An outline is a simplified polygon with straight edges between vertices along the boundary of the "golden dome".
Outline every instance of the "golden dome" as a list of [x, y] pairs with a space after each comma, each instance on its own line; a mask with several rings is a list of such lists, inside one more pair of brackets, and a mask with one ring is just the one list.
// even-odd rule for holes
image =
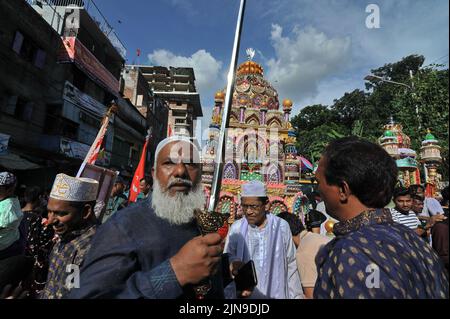
[[216, 92], [215, 96], [215, 100], [224, 100], [225, 98], [225, 93], [223, 91], [220, 91]]
[[256, 74], [263, 75], [263, 70], [262, 66], [257, 63], [253, 61], [247, 61], [243, 63], [238, 67], [237, 72], [238, 75], [247, 74]]
[[293, 105], [293, 102], [289, 99], [284, 99], [282, 103], [284, 109], [291, 109]]

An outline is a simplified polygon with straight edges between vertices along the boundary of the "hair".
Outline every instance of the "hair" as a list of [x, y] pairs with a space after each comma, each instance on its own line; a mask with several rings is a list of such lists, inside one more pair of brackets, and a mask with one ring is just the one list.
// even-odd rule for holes
[[328, 184], [339, 186], [346, 182], [352, 192], [359, 200], [363, 204], [371, 208], [383, 208], [390, 202], [395, 185], [397, 181], [398, 170], [395, 160], [380, 146], [368, 141], [355, 137], [347, 137], [333, 140], [326, 148], [323, 154], [322, 153], [326, 166], [325, 177]]
[[294, 214], [293, 214], [286, 211], [279, 213], [277, 216], [285, 220], [289, 225], [292, 235], [295, 236], [302, 232], [305, 228], [300, 218]]
[[317, 210], [313, 209], [312, 208], [305, 216], [305, 223], [308, 230], [310, 230], [313, 228], [319, 228], [321, 224], [327, 220], [327, 218], [324, 214]]
[[397, 187], [394, 189], [393, 198], [394, 199], [398, 198], [396, 197], [405, 196], [410, 196], [412, 195], [410, 191], [410, 189], [403, 187]]
[[25, 203], [34, 203], [39, 201], [40, 199], [40, 195], [42, 194], [41, 189], [40, 187], [36, 186], [30, 186], [32, 187], [27, 187], [27, 188], [24, 193], [24, 199]]
[[140, 182], [145, 181], [147, 185], [148, 185], [152, 186], [153, 184], [153, 179], [151, 177], [147, 176], [146, 176], [140, 180]]
[[409, 189], [411, 195], [412, 194], [416, 194], [418, 190], [418, 189], [422, 189], [422, 193], [423, 191], [424, 193], [425, 189], [422, 185], [418, 184], [413, 184], [415, 185], [410, 185], [408, 189]]
[[424, 197], [422, 196], [420, 196], [416, 194], [412, 194], [411, 197], [413, 200], [418, 200], [423, 202], [424, 201]]

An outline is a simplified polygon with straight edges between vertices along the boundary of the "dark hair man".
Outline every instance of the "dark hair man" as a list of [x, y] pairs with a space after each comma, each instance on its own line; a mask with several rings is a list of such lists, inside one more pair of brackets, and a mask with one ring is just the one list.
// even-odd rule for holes
[[40, 296], [41, 299], [58, 299], [65, 298], [71, 289], [78, 286], [79, 282], [77, 276], [79, 268], [83, 264], [85, 255], [90, 248], [91, 240], [96, 231], [97, 221], [94, 214], [94, 209], [99, 183], [95, 180], [88, 178], [79, 178], [73, 177], [63, 174], [58, 174], [55, 179], [49, 198], [47, 206], [48, 212], [48, 225], [52, 227], [57, 236], [57, 240], [50, 254], [49, 266], [47, 282]]
[[430, 217], [436, 215], [440, 215], [444, 214], [444, 211], [441, 205], [438, 200], [432, 197], [427, 197], [425, 194], [425, 189], [422, 185], [418, 184], [414, 184], [409, 187], [410, 194], [413, 195], [417, 195], [424, 198], [424, 204], [423, 211], [418, 215], [421, 216], [426, 217]]
[[314, 298], [448, 298], [449, 294], [448, 278], [438, 257], [427, 244], [422, 241], [412, 230], [400, 224], [393, 222], [390, 212], [383, 208], [390, 202], [397, 179], [398, 170], [395, 162], [380, 146], [364, 140], [352, 137], [335, 140], [328, 145], [321, 157], [316, 175], [318, 186], [326, 205], [328, 212], [339, 221], [332, 229], [336, 237], [322, 249], [316, 259], [319, 272], [314, 292]]
[[420, 223], [419, 219], [416, 215], [412, 210], [413, 201], [411, 195], [410, 191], [406, 188], [402, 187], [398, 187], [394, 189], [393, 199], [395, 207], [391, 209], [391, 213], [393, 221], [401, 224], [407, 227], [416, 231]]
[[122, 177], [118, 176], [114, 184], [111, 192], [111, 196], [108, 201], [105, 213], [102, 219], [102, 223], [105, 223], [108, 218], [109, 218], [118, 211], [126, 207], [128, 202], [127, 201], [128, 199], [124, 193], [125, 187], [125, 183]]
[[151, 192], [153, 183], [152, 179], [149, 177], [145, 177], [140, 180], [139, 189], [140, 187], [140, 193], [138, 194], [137, 201], [147, 199], [150, 195], [151, 197]]
[[205, 200], [201, 183], [201, 171], [198, 148], [189, 138], [178, 136], [171, 136], [158, 144], [155, 154], [155, 162], [152, 172], [154, 179], [154, 188], [151, 200], [145, 200], [127, 207], [118, 214], [114, 214], [108, 221], [100, 227], [94, 239], [85, 264], [81, 270], [80, 289], [74, 289], [70, 298], [122, 298], [126, 299], [143, 298], [196, 298], [196, 284], [209, 277], [211, 281], [210, 290], [206, 293], [205, 298], [223, 298], [223, 290], [222, 279], [217, 271], [222, 252], [222, 240], [219, 234], [213, 233], [201, 236], [194, 217], [196, 212], [204, 207]]

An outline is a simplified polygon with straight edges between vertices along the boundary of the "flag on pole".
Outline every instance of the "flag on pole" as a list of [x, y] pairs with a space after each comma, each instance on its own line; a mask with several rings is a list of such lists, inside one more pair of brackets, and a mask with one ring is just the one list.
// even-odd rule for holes
[[113, 104], [108, 110], [104, 118], [100, 129], [84, 160], [76, 176], [76, 177], [80, 177], [87, 163], [88, 164], [94, 165], [100, 151], [103, 141], [105, 135], [108, 127], [109, 121], [110, 116], [117, 111], [117, 107], [114, 102]]
[[99, 137], [99, 138], [95, 144], [95, 147], [90, 157], [88, 158], [87, 163], [93, 165], [94, 165], [96, 161], [98, 158], [99, 153], [100, 153], [104, 138], [105, 134], [106, 134], [107, 124], [102, 126], [101, 131], [100, 129], [101, 134]]
[[149, 133], [144, 144], [140, 158], [140, 160], [132, 180], [132, 183], [130, 189], [129, 196], [129, 200], [128, 198], [129, 203], [134, 202], [136, 202], [137, 197], [140, 191], [139, 189], [139, 185], [142, 178], [144, 178], [145, 174], [145, 166], [146, 158], [148, 143], [150, 139], [150, 130]]

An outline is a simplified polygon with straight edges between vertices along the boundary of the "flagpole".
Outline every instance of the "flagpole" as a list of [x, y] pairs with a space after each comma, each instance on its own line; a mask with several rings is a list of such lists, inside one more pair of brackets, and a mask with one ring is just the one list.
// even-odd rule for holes
[[87, 163], [93, 154], [97, 146], [99, 140], [103, 138], [106, 133], [107, 127], [109, 123], [109, 120], [113, 113], [116, 113], [118, 108], [114, 101], [102, 120], [102, 124], [97, 135], [86, 156], [85, 157], [83, 162], [79, 169], [77, 174], [76, 177], [80, 177]]
[[230, 112], [231, 110], [232, 96], [234, 89], [235, 76], [240, 44], [240, 40], [245, 9], [246, 0], [241, 0], [235, 35], [233, 48], [230, 65], [228, 76], [226, 96], [225, 99], [225, 105], [223, 111], [221, 126], [216, 157], [216, 165], [211, 185], [211, 194], [209, 199], [208, 212], [213, 213], [220, 195], [222, 172], [226, 145], [225, 141], [227, 130], [229, 123]]

